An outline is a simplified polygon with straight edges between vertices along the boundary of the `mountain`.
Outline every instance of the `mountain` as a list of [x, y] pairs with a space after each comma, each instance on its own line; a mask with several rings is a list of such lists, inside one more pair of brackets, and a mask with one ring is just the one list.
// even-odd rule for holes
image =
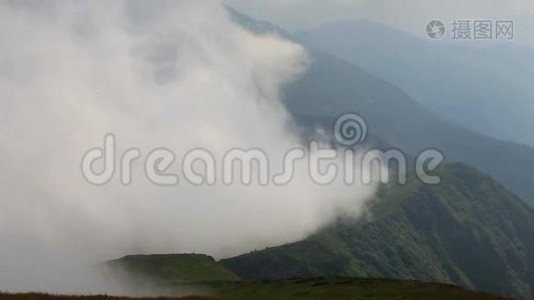
[[[416, 300], [439, 299], [471, 299], [490, 300], [505, 299], [500, 297], [464, 289], [450, 285], [401, 280], [383, 279], [370, 279], [343, 277], [324, 277], [270, 281], [238, 281], [232, 276], [229, 281], [221, 280], [220, 275], [216, 281], [209, 270], [217, 270], [226, 269], [223, 264], [216, 262], [208, 256], [187, 254], [185, 255], [162, 255], [132, 256], [107, 263], [113, 267], [128, 270], [126, 274], [138, 278], [143, 278], [145, 284], [151, 282], [157, 284], [149, 286], [152, 291], [164, 290], [170, 296], [177, 294], [184, 295], [185, 291], [201, 297], [181, 298], [179, 299], [209, 299], [203, 297], [216, 297], [216, 299], [246, 300], [251, 299], [261, 300], [312, 299], [320, 300], [343, 299], [412, 299]], [[0, 295], [0, 300], [23, 299], [52, 299], [45, 295]], [[192, 271], [195, 275], [184, 278], [184, 274], [190, 274]], [[92, 299], [109, 299], [102, 297], [96, 297]], [[121, 273], [121, 278], [125, 278], [125, 273]], [[193, 277], [197, 281], [188, 281]], [[167, 278], [163, 282], [160, 278]], [[111, 300], [119, 298], [108, 298]]]
[[443, 181], [438, 185], [427, 185], [412, 177], [406, 185], [390, 185], [382, 187], [368, 217], [357, 222], [343, 221], [300, 242], [255, 252], [221, 261], [242, 278], [253, 280], [272, 280], [297, 277], [343, 276], [415, 279], [425, 281], [451, 283], [473, 289], [524, 299], [534, 299], [534, 211], [522, 201], [491, 178], [464, 164], [457, 163], [442, 167], [438, 172]]
[[[343, 114], [356, 112], [366, 119], [371, 137], [382, 145], [391, 145], [405, 152], [408, 156], [415, 157], [424, 150], [431, 148], [440, 150], [445, 156], [448, 162], [464, 162], [472, 165], [495, 178], [528, 203], [534, 205], [534, 183], [532, 179], [532, 170], [534, 170], [534, 148], [516, 143], [503, 141], [488, 137], [446, 120], [436, 113], [424, 107], [400, 88], [372, 74], [360, 67], [312, 48], [308, 49], [313, 62], [305, 74], [286, 88], [282, 96], [289, 110], [299, 124], [312, 128], [319, 126], [331, 131], [336, 118]], [[298, 42], [302, 36], [293, 37], [278, 27], [265, 22], [259, 22], [235, 11], [231, 11], [236, 21], [246, 28], [253, 28], [253, 32], [275, 34]], [[409, 80], [410, 70], [403, 70], [407, 73], [398, 72]], [[493, 120], [494, 124], [504, 123]]]
[[212, 257], [206, 255], [194, 254], [178, 254], [174, 255], [141, 255], [127, 256], [123, 258], [106, 263], [116, 270], [122, 271], [131, 274], [137, 274], [149, 278], [159, 284], [167, 285], [180, 283], [202, 281], [235, 281], [240, 279], [234, 273], [222, 265], [218, 264]]
[[[199, 260], [209, 262], [195, 268], [196, 263], [188, 263], [190, 256], [172, 256], [167, 260], [160, 256], [151, 263], [151, 256], [133, 260], [128, 272], [149, 274], [160, 282], [181, 288], [184, 284], [207, 288], [217, 295], [235, 299], [351, 299], [396, 299], [401, 298], [418, 299], [470, 299], [476, 295], [429, 294], [440, 290], [440, 286], [424, 284], [420, 281], [435, 281], [525, 299], [534, 298], [534, 211], [515, 194], [534, 201], [534, 189], [530, 175], [534, 165], [534, 149], [514, 143], [495, 140], [445, 120], [419, 103], [399, 88], [355, 65], [309, 48], [313, 61], [308, 73], [287, 87], [282, 94], [284, 102], [299, 124], [311, 130], [317, 126], [330, 128], [337, 116], [354, 111], [366, 118], [374, 141], [398, 147], [413, 157], [426, 148], [438, 148], [444, 152], [449, 162], [465, 162], [476, 166], [480, 171], [462, 163], [443, 165], [437, 172], [443, 181], [438, 185], [425, 185], [412, 176], [406, 185], [385, 185], [381, 187], [365, 218], [357, 220], [343, 219], [302, 241], [251, 253], [217, 262], [208, 256]], [[265, 22], [257, 23], [246, 16], [235, 19], [251, 31], [288, 35]], [[221, 270], [245, 281], [203, 279], [208, 270]], [[357, 279], [353, 277], [412, 279], [419, 281], [391, 281], [380, 279]], [[386, 282], [392, 283], [394, 288], [387, 288]], [[174, 267], [173, 259], [181, 261]]]
[[[513, 42], [463, 41], [446, 42], [420, 38], [368, 21], [342, 21], [327, 24], [310, 30], [297, 33], [295, 39], [311, 48], [317, 49], [354, 64], [398, 86], [426, 107], [448, 120], [473, 130], [499, 139], [534, 145], [534, 136], [531, 131], [534, 126], [534, 106], [532, 102], [534, 95], [534, 86], [530, 83], [534, 77], [534, 48], [519, 45]], [[521, 26], [522, 22], [517, 21], [517, 40], [530, 34]]]
[[[461, 299], [450, 294], [467, 292], [450, 287], [414, 282], [356, 278], [397, 278], [458, 285], [466, 288], [523, 299], [533, 299], [534, 285], [534, 211], [523, 202], [490, 177], [464, 164], [457, 163], [443, 166], [437, 172], [443, 181], [438, 185], [427, 185], [412, 176], [406, 185], [390, 184], [381, 187], [365, 218], [358, 220], [342, 220], [302, 241], [251, 253], [217, 262], [213, 258], [203, 255], [175, 255], [129, 256], [110, 263], [128, 273], [153, 281], [166, 288], [173, 287], [177, 290], [185, 286], [194, 290], [209, 290], [213, 293], [206, 296], [220, 296], [226, 299], [292, 299], [296, 294], [305, 299], [332, 299], [333, 295], [350, 295], [356, 299], [397, 299], [402, 296], [412, 299], [435, 299], [440, 295], [445, 299]], [[462, 299], [477, 299], [473, 294]], [[424, 290], [439, 294], [424, 294]]]
[[281, 37], [287, 39], [292, 39], [291, 35], [281, 28], [269, 22], [255, 19], [236, 10], [229, 6], [226, 6], [228, 13], [229, 11], [230, 16], [235, 23], [240, 24], [244, 28], [251, 32], [258, 34], [273, 34]]
[[[52, 295], [31, 293], [29, 294], [0, 294], [0, 300], [75, 300], [79, 299], [82, 300], [135, 300], [175, 300], [219, 300], [214, 298], [200, 297], [191, 297], [169, 298], [162, 297], [154, 298], [135, 298], [121, 297], [101, 296], [103, 295], [95, 296], [68, 296]], [[488, 297], [487, 299], [492, 299]]]
[[325, 54], [312, 51], [314, 62], [306, 74], [287, 88], [284, 97], [287, 107], [299, 123], [312, 127], [323, 124], [330, 131], [337, 117], [348, 112], [356, 112], [366, 119], [370, 133], [412, 156], [416, 156], [425, 149], [432, 148], [440, 150], [449, 162], [464, 162], [472, 165], [497, 179], [513, 192], [529, 203], [534, 203], [534, 186], [532, 178], [532, 170], [534, 170], [534, 148], [510, 142], [505, 142], [490, 138], [446, 121], [434, 113], [426, 109], [399, 88], [353, 65]]

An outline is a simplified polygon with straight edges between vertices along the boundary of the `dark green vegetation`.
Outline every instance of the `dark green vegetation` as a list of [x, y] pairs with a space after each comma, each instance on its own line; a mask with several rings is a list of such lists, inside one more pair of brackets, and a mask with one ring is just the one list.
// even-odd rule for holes
[[[340, 278], [326, 278], [291, 280], [268, 282], [222, 282], [202, 283], [196, 284], [202, 288], [209, 288], [217, 298], [197, 297], [176, 298], [176, 300], [252, 300], [288, 300], [297, 299], [334, 300], [398, 300], [402, 299], [423, 300], [434, 299], [439, 300], [443, 299], [468, 300], [496, 300], [504, 298], [486, 294], [473, 292], [449, 285], [426, 283], [410, 281]], [[36, 294], [26, 295], [0, 295], [0, 300], [46, 300], [50, 299], [71, 300], [77, 299], [86, 300], [125, 300], [129, 298], [117, 298], [100, 296], [90, 297], [61, 297]], [[158, 298], [164, 300], [173, 298]]]
[[138, 274], [149, 278], [157, 283], [165, 285], [187, 282], [206, 281], [234, 281], [240, 279], [234, 273], [218, 263], [211, 256], [196, 254], [177, 254], [175, 255], [156, 255], [146, 256], [142, 255], [132, 256], [128, 256], [118, 260], [112, 261], [109, 264], [114, 267], [131, 274]]
[[[27, 294], [0, 294], [0, 300], [51, 300], [55, 299], [62, 300], [127, 300], [133, 298], [121, 297], [99, 296], [66, 296], [52, 295], [33, 293]], [[159, 298], [134, 298], [140, 300], [199, 300], [217, 300], [213, 298], [201, 297], [194, 297], [172, 298], [166, 298], [163, 297]]]
[[[231, 285], [228, 281], [240, 278], [251, 281], [344, 276], [354, 277], [411, 279], [429, 282], [449, 283], [480, 291], [526, 299], [533, 298], [534, 279], [534, 211], [522, 201], [491, 178], [464, 164], [458, 163], [444, 166], [437, 171], [442, 181], [439, 185], [427, 185], [412, 177], [406, 185], [391, 184], [382, 186], [366, 217], [358, 221], [342, 220], [305, 240], [296, 243], [254, 252], [217, 263], [212, 258], [202, 255], [132, 256], [113, 262], [131, 272], [143, 275], [165, 285], [199, 281], [225, 281], [220, 284], [209, 284], [211, 290], [217, 291], [214, 294], [233, 297], [259, 286], [251, 282], [246, 284], [238, 281]], [[271, 283], [261, 285], [263, 292], [255, 291], [259, 295], [281, 283], [280, 293], [290, 293], [291, 289], [287, 282]]]
[[283, 300], [298, 299], [307, 300], [311, 299], [320, 300], [349, 300], [410, 299], [414, 300], [445, 299], [489, 299], [505, 299], [499, 297], [465, 290], [454, 286], [408, 281], [385, 280], [375, 279], [331, 278], [321, 278], [317, 279], [299, 279], [270, 282], [214, 283], [208, 286], [224, 299], [239, 300]]
[[[197, 275], [203, 274], [207, 275], [206, 279], [210, 279], [209, 270], [218, 269], [211, 264], [207, 265], [197, 257], [192, 255], [157, 255], [153, 256], [143, 256], [143, 261], [137, 260], [122, 260], [111, 262], [115, 267], [129, 262], [131, 275], [144, 277], [163, 289], [181, 291], [188, 289], [200, 291], [206, 296], [222, 299], [237, 300], [246, 300], [251, 299], [264, 300], [306, 299], [327, 300], [334, 299], [338, 300], [351, 299], [500, 299], [504, 298], [463, 289], [451, 285], [387, 279], [360, 279], [345, 277], [322, 277], [302, 279], [292, 279], [273, 281], [223, 281], [201, 280], [197, 282], [184, 282], [182, 266], [195, 267]], [[159, 275], [154, 273], [154, 269], [167, 270], [166, 281], [161, 281]], [[177, 277], [171, 277], [173, 273]], [[175, 270], [170, 272], [170, 268]]]
[[443, 181], [438, 185], [425, 185], [413, 177], [405, 186], [383, 186], [368, 217], [357, 222], [345, 221], [324, 230], [301, 242], [255, 252], [221, 262], [243, 278], [257, 280], [267, 279], [271, 280], [296, 277], [341, 276], [415, 279], [425, 281], [450, 283], [477, 290], [526, 299], [533, 298], [534, 283], [534, 211], [523, 202], [491, 178], [463, 164], [452, 164], [442, 168], [437, 172]]

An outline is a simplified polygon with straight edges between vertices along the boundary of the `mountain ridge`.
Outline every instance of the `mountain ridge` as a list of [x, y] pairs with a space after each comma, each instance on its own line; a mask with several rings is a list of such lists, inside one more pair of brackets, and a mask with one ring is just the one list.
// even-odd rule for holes
[[[313, 130], [319, 126], [330, 132], [336, 118], [345, 113], [357, 113], [366, 119], [370, 134], [376, 138], [414, 157], [426, 149], [439, 149], [445, 156], [447, 162], [464, 162], [472, 165], [495, 178], [529, 204], [534, 205], [534, 185], [531, 179], [531, 174], [534, 169], [534, 148], [513, 142], [502, 141], [486, 136], [444, 119], [434, 112], [430, 111], [399, 87], [364, 69], [345, 60], [340, 59], [308, 45], [304, 45], [312, 58], [312, 63], [306, 73], [284, 89], [282, 97], [288, 110], [293, 116], [297, 123]], [[301, 44], [298, 38], [271, 24], [262, 21], [259, 27], [253, 18], [239, 14], [240, 18], [234, 18], [246, 28], [255, 28], [254, 33], [273, 33]]]
[[[445, 39], [438, 41], [418, 37], [384, 25], [365, 20], [332, 22], [306, 31], [300, 31], [294, 35], [295, 40], [311, 48], [317, 49], [361, 67], [400, 87], [423, 105], [446, 119], [470, 129], [499, 139], [534, 145], [534, 140], [528, 129], [534, 126], [530, 118], [534, 111], [529, 100], [534, 93], [529, 80], [534, 77], [534, 56], [531, 48], [510, 42], [488, 41], [458, 41]], [[507, 120], [504, 123], [495, 120]], [[451, 26], [447, 24], [449, 31]]]
[[488, 176], [464, 164], [458, 163], [445, 166], [439, 172], [443, 183], [435, 186], [424, 185], [412, 177], [406, 186], [383, 186], [378, 195], [380, 199], [368, 218], [354, 223], [342, 224], [326, 229], [303, 241], [251, 253], [221, 261], [242, 278], [257, 280], [266, 279], [270, 280], [295, 277], [340, 276], [400, 278], [456, 284], [467, 288], [525, 299], [532, 299], [534, 285], [534, 211], [518, 198]]

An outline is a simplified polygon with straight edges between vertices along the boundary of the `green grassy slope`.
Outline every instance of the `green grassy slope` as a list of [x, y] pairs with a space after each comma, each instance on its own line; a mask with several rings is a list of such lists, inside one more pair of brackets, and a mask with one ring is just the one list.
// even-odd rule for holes
[[222, 262], [242, 278], [251, 279], [276, 279], [297, 277], [340, 276], [400, 278], [450, 283], [498, 294], [528, 299], [533, 298], [534, 284], [534, 212], [523, 202], [491, 178], [463, 164], [454, 164], [443, 167], [439, 172], [443, 183], [435, 186], [425, 185], [412, 178], [407, 185], [383, 187], [369, 219], [355, 223], [345, 223], [325, 230], [301, 242], [251, 253]]
[[162, 284], [171, 284], [184, 282], [207, 281], [230, 281], [239, 280], [238, 276], [224, 266], [217, 263], [211, 256], [196, 254], [174, 254], [170, 255], [147, 255], [127, 256], [118, 260], [109, 262], [110, 266], [120, 269], [129, 273], [144, 276]]
[[[407, 281], [370, 279], [336, 278], [318, 278], [314, 279], [306, 279], [269, 282], [224, 282], [198, 283], [199, 288], [211, 290], [214, 298], [196, 297], [176, 298], [176, 300], [252, 300], [307, 300], [311, 299], [318, 300], [398, 300], [402, 299], [423, 300], [433, 299], [438, 300], [452, 299], [459, 300], [499, 300], [504, 298], [482, 293], [478, 293], [447, 285]], [[0, 300], [49, 300], [53, 299], [68, 300], [125, 300], [129, 298], [116, 298], [99, 296], [89, 297], [60, 297], [35, 294], [25, 295], [0, 295]], [[164, 300], [172, 298], [160, 298]]]
[[[67, 296], [53, 295], [33, 293], [21, 294], [0, 294], [0, 300], [56, 300], [54, 299], [61, 300], [128, 300], [133, 298], [123, 297], [97, 296]], [[192, 297], [174, 298], [167, 298], [163, 297], [159, 298], [134, 298], [139, 300], [216, 300], [218, 299], [205, 297], [191, 296]]]
[[372, 279], [334, 278], [319, 278], [307, 280], [298, 279], [274, 282], [247, 282], [227, 284], [223, 283], [215, 283], [210, 286], [224, 299], [241, 300], [307, 300], [311, 299], [318, 300], [361, 300], [411, 299], [415, 300], [466, 299], [505, 299], [496, 296], [465, 290], [454, 286], [408, 281]]

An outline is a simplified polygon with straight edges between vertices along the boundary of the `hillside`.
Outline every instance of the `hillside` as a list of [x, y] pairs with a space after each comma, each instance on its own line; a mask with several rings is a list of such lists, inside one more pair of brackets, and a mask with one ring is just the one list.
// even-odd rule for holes
[[409, 281], [374, 279], [339, 278], [296, 279], [283, 281], [265, 282], [213, 283], [207, 285], [222, 299], [237, 300], [294, 300], [307, 300], [311, 299], [318, 300], [385, 300], [404, 299], [423, 300], [434, 299], [438, 300], [443, 299], [481, 299], [504, 299], [490, 294], [478, 293], [447, 285]]
[[299, 80], [287, 88], [285, 95], [287, 105], [298, 123], [313, 127], [323, 125], [330, 131], [337, 117], [348, 112], [356, 112], [366, 119], [370, 133], [414, 156], [429, 148], [439, 149], [445, 156], [448, 162], [466, 162], [492, 176], [531, 205], [534, 200], [534, 186], [530, 172], [534, 169], [534, 148], [509, 142], [496, 140], [447, 122], [434, 113], [427, 110], [398, 88], [347, 63], [322, 54], [316, 54], [316, 60], [308, 72]]
[[[125, 274], [141, 280], [136, 283], [149, 286], [152, 291], [160, 289], [168, 295], [178, 294], [183, 295], [185, 290], [194, 291], [198, 296], [234, 300], [263, 299], [268, 300], [275, 299], [279, 300], [290, 299], [396, 299], [447, 299], [502, 299], [488, 294], [478, 293], [449, 285], [403, 280], [339, 277], [325, 277], [294, 279], [271, 281], [240, 281], [221, 263], [206, 255], [181, 254], [183, 255], [158, 255], [128, 256], [121, 259], [108, 262], [113, 268], [119, 268], [127, 273], [121, 273], [119, 278], [124, 279]], [[50, 296], [36, 294], [22, 295], [0, 295], [0, 300], [31, 300], [48, 299]], [[123, 300], [118, 298], [83, 297], [88, 300], [111, 299]]]
[[[376, 138], [404, 151], [413, 157], [429, 148], [439, 149], [443, 152], [448, 162], [462, 162], [467, 163], [492, 176], [507, 188], [528, 203], [534, 205], [534, 186], [531, 174], [534, 169], [534, 148], [516, 143], [503, 141], [488, 137], [446, 120], [436, 113], [419, 104], [433, 99], [415, 99], [396, 85], [384, 80], [380, 72], [372, 73], [364, 68], [308, 47], [312, 62], [311, 66], [303, 76], [291, 84], [284, 90], [283, 97], [287, 107], [299, 124], [314, 128], [322, 125], [329, 133], [336, 118], [343, 114], [355, 112], [366, 118], [370, 134]], [[302, 35], [292, 36], [273, 25], [255, 20], [232, 10], [235, 20], [254, 32], [263, 32], [280, 35], [298, 42], [303, 40]], [[406, 76], [405, 72], [410, 72], [410, 65], [405, 68], [392, 71], [407, 81], [411, 76]], [[500, 126], [510, 118], [502, 117], [490, 120]], [[413, 85], [420, 85], [419, 80], [414, 80]], [[480, 89], [474, 89], [472, 93], [477, 93]], [[463, 103], [468, 102], [463, 99], [457, 98]], [[427, 73], [421, 73], [427, 79]], [[394, 46], [390, 51], [396, 51]]]
[[170, 255], [141, 255], [127, 256], [123, 258], [109, 262], [108, 265], [112, 267], [128, 273], [138, 275], [149, 278], [156, 283], [164, 285], [174, 284], [187, 282], [208, 281], [234, 281], [240, 279], [234, 273], [222, 265], [218, 264], [212, 257], [206, 255], [194, 254], [172, 254]]
[[435, 186], [425, 185], [412, 178], [407, 185], [383, 187], [369, 217], [365, 220], [356, 223], [344, 222], [323, 231], [301, 242], [255, 252], [221, 262], [243, 278], [254, 280], [325, 276], [346, 276], [415, 279], [419, 280], [450, 283], [478, 290], [525, 299], [532, 299], [534, 288], [534, 212], [524, 203], [491, 178], [463, 164], [451, 164], [438, 171], [443, 183]]
[[[531, 102], [534, 91], [530, 82], [534, 75], [534, 57], [532, 49], [521, 47], [509, 41], [503, 43], [495, 42], [472, 43], [457, 41], [451, 41], [449, 36], [438, 42], [427, 38], [419, 38], [398, 30], [374, 22], [360, 20], [332, 22], [309, 30], [297, 33], [296, 38], [307, 46], [324, 51], [334, 56], [352, 63], [398, 86], [426, 107], [447, 119], [465, 127], [496, 138], [530, 144], [534, 147], [534, 138], [529, 129], [534, 127], [531, 117], [534, 113], [534, 107]], [[517, 26], [522, 24], [518, 19]], [[502, 123], [496, 120], [507, 120]], [[451, 24], [446, 24], [449, 30]]]
[[0, 294], [0, 300], [128, 300], [132, 299], [141, 300], [201, 300], [218, 300], [214, 298], [202, 297], [190, 296], [192, 297], [172, 298], [161, 297], [155, 298], [134, 298], [122, 297], [100, 296], [69, 296], [53, 295], [33, 293], [25, 294]]
[[[307, 300], [311, 299], [320, 300], [392, 300], [401, 299], [424, 300], [432, 299], [441, 300], [449, 299], [462, 300], [504, 300], [504, 298], [482, 293], [478, 293], [447, 285], [409, 281], [369, 279], [337, 278], [317, 278], [305, 280], [293, 280], [270, 282], [221, 282], [203, 283], [197, 285], [211, 290], [216, 297], [157, 298], [163, 300], [248, 300], [252, 299], [259, 300]], [[135, 298], [122, 298], [98, 296], [88, 297], [62, 297], [37, 294], [7, 295], [0, 294], [0, 300], [47, 300], [51, 299], [68, 300], [126, 300]]]

